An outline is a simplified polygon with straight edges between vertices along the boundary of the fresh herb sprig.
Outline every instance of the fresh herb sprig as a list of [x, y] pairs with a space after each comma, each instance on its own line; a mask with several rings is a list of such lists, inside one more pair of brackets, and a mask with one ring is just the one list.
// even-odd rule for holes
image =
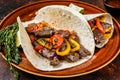
[[19, 53], [18, 47], [16, 45], [16, 39], [17, 33], [19, 29], [19, 28], [17, 23], [10, 25], [0, 30], [0, 48], [2, 51], [3, 46], [5, 51], [5, 56], [7, 60], [7, 61], [10, 65], [10, 70], [14, 73], [14, 77], [16, 77], [16, 79], [18, 75], [17, 71], [15, 71], [10, 63], [13, 62], [17, 64], [19, 64], [20, 60], [21, 62], [21, 57]]

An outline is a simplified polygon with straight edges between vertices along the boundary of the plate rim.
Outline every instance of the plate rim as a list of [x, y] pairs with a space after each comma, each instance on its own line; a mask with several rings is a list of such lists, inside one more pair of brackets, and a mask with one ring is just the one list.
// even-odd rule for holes
[[[33, 72], [30, 71], [22, 68], [13, 63], [11, 63], [12, 65], [18, 69], [28, 73], [33, 74], [39, 76], [47, 77], [56, 78], [67, 78], [79, 76], [85, 75], [96, 71], [106, 66], [110, 63], [118, 56], [120, 52], [120, 48], [118, 48], [118, 50], [115, 55], [115, 56], [112, 57], [109, 61], [102, 65], [96, 68], [89, 71], [78, 74], [70, 75], [71, 76], [67, 75], [69, 76], [64, 75], [66, 76], [62, 75], [64, 76], [59, 75], [61, 76], [47, 75], [47, 76], [43, 74], [40, 74]], [[9, 13], [1, 20], [0, 25], [4, 24], [4, 21], [14, 13], [17, 11], [18, 11], [24, 8], [28, 7], [32, 5], [43, 3], [50, 2], [54, 2], [54, 0], [49, 0], [51, 1], [38, 1], [27, 4], [24, 5], [15, 9], [11, 12]], [[98, 9], [103, 12], [107, 12], [97, 6], [92, 4], [80, 1], [70, 1], [71, 2], [80, 4], [81, 3], [88, 6]], [[120, 27], [120, 25], [117, 20], [113, 17], [112, 16], [113, 21], [118, 25], [118, 30]], [[57, 1], [55, 2], [67, 2], [69, 1], [64, 1], [59, 0]], [[1, 53], [0, 53], [5, 60], [6, 60], [5, 56]]]

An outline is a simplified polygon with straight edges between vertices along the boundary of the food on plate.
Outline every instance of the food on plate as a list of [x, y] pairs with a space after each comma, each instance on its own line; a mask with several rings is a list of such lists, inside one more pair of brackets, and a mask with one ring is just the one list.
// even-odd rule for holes
[[11, 64], [12, 63], [19, 64], [20, 63], [22, 59], [20, 54], [18, 53], [20, 53], [19, 50], [18, 46], [17, 45], [18, 41], [17, 43], [17, 33], [19, 28], [17, 23], [13, 23], [15, 24], [8, 25], [7, 27], [3, 27], [0, 31], [0, 54], [6, 55], [2, 57], [6, 58], [6, 62], [10, 65], [10, 70], [14, 75], [15, 78], [18, 79], [18, 73], [13, 67]]
[[112, 19], [110, 15], [111, 14], [105, 13], [101, 13], [103, 14], [94, 14], [84, 15], [88, 21], [89, 24], [94, 35], [94, 36], [96, 47], [101, 48], [102, 47], [108, 42], [112, 35], [114, 30]]
[[[111, 37], [113, 33], [114, 29], [111, 15], [107, 13], [101, 13], [97, 14], [85, 14], [84, 16], [88, 22], [91, 27], [92, 31], [93, 32], [95, 41], [96, 47], [101, 48], [106, 44], [107, 44], [107, 43]], [[80, 13], [84, 12], [84, 8], [83, 8], [71, 3], [69, 6], [71, 9], [75, 10]]]
[[83, 16], [76, 11], [66, 6], [60, 5], [49, 5], [51, 6], [46, 6], [37, 11], [34, 19], [30, 21], [22, 22], [21, 21], [19, 17], [17, 19], [19, 26], [19, 34], [21, 46], [23, 49], [24, 53], [27, 58], [31, 63], [34, 67], [40, 70], [47, 71], [51, 71], [65, 69], [73, 67], [81, 64], [87, 61], [93, 56], [95, 47], [95, 43], [94, 41], [93, 34], [89, 28], [90, 27], [89, 25]]
[[50, 60], [50, 65], [56, 66], [60, 64], [60, 61], [64, 60], [70, 62], [75, 62], [82, 58], [90, 55], [91, 53], [86, 49], [82, 46], [81, 45], [79, 42], [79, 38], [76, 33], [77, 32], [71, 32], [68, 30], [57, 30], [51, 27], [49, 27], [48, 23], [44, 22], [40, 22], [38, 23], [34, 23], [28, 24], [28, 27], [26, 27], [26, 31], [28, 32], [29, 36], [35, 50], [42, 56]]
[[18, 47], [16, 45], [17, 41], [16, 43], [16, 35], [18, 31], [19, 27], [18, 29], [18, 25], [19, 24], [15, 23], [13, 24], [1, 29], [0, 32], [0, 51], [2, 51], [5, 55], [6, 59], [8, 63], [13, 62], [17, 64], [19, 64], [19, 63], [21, 60], [21, 56], [20, 56]]

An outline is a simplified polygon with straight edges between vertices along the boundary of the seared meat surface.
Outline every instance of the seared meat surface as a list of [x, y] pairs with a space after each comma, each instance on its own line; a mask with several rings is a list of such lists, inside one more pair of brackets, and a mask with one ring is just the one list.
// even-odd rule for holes
[[68, 53], [70, 54], [66, 56], [67, 61], [70, 62], [75, 62], [79, 60], [80, 59], [80, 55], [77, 53]]
[[112, 29], [112, 25], [108, 23], [102, 22], [101, 23], [101, 24], [105, 30], [107, 32], [105, 33], [110, 33]]
[[55, 32], [55, 34], [59, 34], [63, 37], [65, 38], [69, 38], [70, 33], [67, 31], [61, 30], [59, 30]]
[[107, 29], [111, 27], [111, 24], [103, 22], [100, 22], [101, 24], [104, 28], [105, 29]]
[[50, 64], [54, 66], [58, 66], [56, 65], [60, 64], [60, 62], [58, 58], [57, 57], [56, 55], [51, 61], [50, 59]]
[[101, 43], [101, 42], [103, 39], [104, 36], [97, 28], [93, 31], [95, 42], [97, 44]]
[[[98, 44], [102, 43], [103, 41], [104, 40], [108, 38], [109, 38], [112, 28], [112, 25], [108, 23], [104, 22], [100, 22], [102, 21], [98, 22], [100, 23], [99, 27], [98, 24], [97, 26], [96, 19], [94, 19], [87, 22], [90, 24], [90, 25], [94, 35], [95, 43]], [[103, 33], [104, 30], [105, 33]], [[106, 36], [106, 34], [107, 34], [107, 35]]]
[[81, 45], [81, 47], [79, 51], [77, 52], [79, 53], [81, 58], [91, 55], [91, 53], [85, 48], [83, 48], [85, 47]]
[[42, 37], [49, 37], [53, 35], [54, 33], [54, 29], [47, 27], [43, 27], [43, 29], [39, 30], [35, 32], [34, 31], [35, 36]]

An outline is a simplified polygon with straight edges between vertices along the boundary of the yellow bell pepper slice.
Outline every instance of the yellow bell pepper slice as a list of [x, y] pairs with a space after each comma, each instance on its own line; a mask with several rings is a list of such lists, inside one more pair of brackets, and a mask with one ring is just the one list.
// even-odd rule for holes
[[45, 46], [46, 42], [41, 38], [40, 37], [37, 41], [41, 46]]
[[71, 38], [69, 38], [69, 41], [74, 45], [76, 46], [72, 49], [71, 48], [71, 52], [74, 52], [80, 49], [80, 44], [73, 39]]
[[110, 36], [111, 38], [111, 34], [109, 33], [107, 34], [105, 34], [103, 38], [103, 40], [105, 40], [109, 38]]
[[67, 45], [66, 49], [65, 50], [60, 52], [59, 49], [61, 48], [57, 48], [56, 50], [56, 54], [60, 56], [63, 56], [68, 55], [71, 49], [70, 43], [65, 39], [65, 41]]

